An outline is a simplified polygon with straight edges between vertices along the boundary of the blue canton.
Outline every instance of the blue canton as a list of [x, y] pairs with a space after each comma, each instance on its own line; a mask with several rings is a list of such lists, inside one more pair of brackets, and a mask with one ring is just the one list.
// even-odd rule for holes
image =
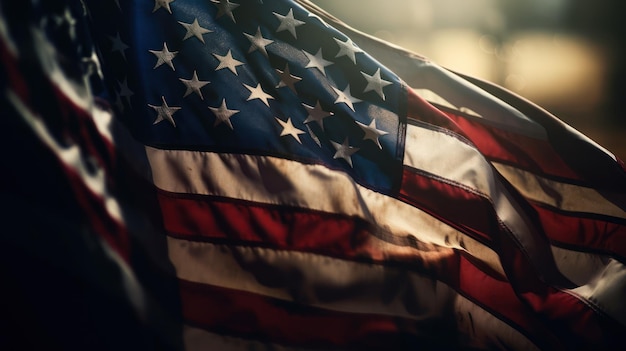
[[384, 193], [396, 193], [401, 180], [406, 99], [403, 84], [396, 76], [356, 46], [351, 40], [293, 2], [281, 0], [211, 0], [142, 0], [121, 2], [87, 1], [102, 58], [102, 67], [108, 88], [104, 94], [112, 103], [120, 117], [140, 142], [159, 148], [266, 155], [290, 159], [309, 164], [322, 164], [330, 168], [346, 172], [362, 185]]

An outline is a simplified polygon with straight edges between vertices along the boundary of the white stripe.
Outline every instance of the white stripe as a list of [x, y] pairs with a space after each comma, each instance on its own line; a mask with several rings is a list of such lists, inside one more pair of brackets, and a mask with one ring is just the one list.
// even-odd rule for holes
[[467, 299], [458, 294], [455, 300], [454, 309], [457, 314], [457, 326], [462, 337], [461, 341], [461, 345], [478, 349], [486, 349], [493, 350], [497, 349], [510, 350], [540, 350], [535, 344], [520, 332]]
[[56, 59], [50, 59], [53, 57], [62, 57], [63, 55], [57, 53], [57, 49], [47, 37], [44, 32], [31, 26], [31, 32], [36, 52], [39, 57], [40, 66], [48, 76], [51, 82], [62, 92], [64, 96], [77, 106], [86, 111], [90, 111], [94, 104], [94, 100], [91, 91], [91, 86], [87, 75], [83, 75], [81, 82], [75, 82], [67, 78], [60, 65]]
[[[170, 259], [176, 269], [178, 278], [198, 283], [245, 291], [283, 300], [297, 302], [330, 310], [351, 313], [362, 313], [394, 316], [417, 320], [431, 320], [442, 316], [456, 294], [452, 289], [442, 283], [416, 273], [380, 265], [354, 262], [308, 253], [252, 247], [225, 245], [189, 241], [167, 237]], [[432, 253], [426, 265], [441, 265], [446, 256], [455, 255], [454, 250], [449, 250]]]
[[116, 126], [113, 115], [108, 111], [103, 110], [96, 106], [91, 111], [92, 115], [92, 119], [100, 135], [107, 141], [112, 145], [115, 145], [113, 135], [114, 131], [113, 130]]
[[598, 308], [606, 313], [624, 326], [626, 326], [626, 303], [624, 303], [624, 294], [626, 291], [626, 267], [620, 262], [614, 259], [610, 259], [604, 270], [591, 283], [572, 290], [576, 294], [586, 299]]
[[356, 217], [360, 218], [374, 225], [387, 235], [391, 235], [403, 239], [414, 237], [420, 242], [464, 250], [482, 261], [500, 274], [504, 275], [498, 256], [493, 250], [415, 207], [398, 200], [373, 191], [358, 184], [345, 173], [334, 171], [320, 165], [306, 165], [298, 162], [272, 157], [235, 154], [224, 154], [179, 150], [163, 150], [146, 147], [146, 151], [153, 174], [153, 182], [158, 188], [171, 192], [213, 195], [268, 204], [287, 205]]
[[103, 202], [110, 218], [121, 224], [123, 221], [120, 207], [115, 197], [111, 196], [106, 185], [105, 174], [104, 170], [95, 163], [91, 165], [95, 170], [91, 171], [85, 161], [88, 157], [84, 156], [84, 151], [76, 144], [65, 146], [57, 142], [56, 137], [51, 134], [42, 118], [31, 111], [12, 90], [7, 90], [6, 94], [8, 99], [13, 105], [38, 138], [51, 150], [58, 159], [63, 164], [79, 177], [83, 184], [94, 194], [100, 198]]
[[[443, 283], [407, 270], [342, 260], [308, 253], [236, 246], [219, 245], [168, 238], [168, 244], [171, 260], [176, 268], [178, 277], [188, 281], [255, 293], [260, 295], [288, 301], [293, 301], [338, 312], [375, 314], [394, 316], [423, 321], [436, 320], [449, 312], [448, 307], [453, 306], [459, 332], [469, 337], [464, 341], [473, 346], [488, 347], [494, 345], [501, 347], [529, 350], [537, 348], [529, 339], [507, 324], [460, 295]], [[446, 254], [455, 254], [451, 250]]]
[[413, 168], [433, 174], [440, 178], [446, 179], [462, 185], [491, 198], [500, 189], [496, 188], [497, 182], [494, 178], [493, 169], [490, 164], [478, 150], [450, 135], [418, 126], [407, 125], [404, 164]]
[[524, 213], [495, 176], [493, 167], [477, 149], [446, 133], [408, 124], [406, 134], [406, 143], [404, 159], [404, 164], [415, 169], [427, 172], [444, 181], [450, 181], [455, 184], [459, 184], [481, 194], [490, 200], [500, 221], [507, 227], [521, 244], [527, 254], [539, 271], [547, 265], [543, 264], [551, 261], [550, 252], [542, 250], [545, 246], [545, 242], [536, 240], [535, 230], [529, 225], [530, 221], [526, 218]]
[[[89, 166], [98, 168], [93, 172], [89, 172], [82, 149], [76, 145], [64, 146], [58, 143], [54, 136], [50, 134], [41, 116], [35, 115], [20, 99], [13, 91], [9, 90], [5, 93], [35, 133], [46, 145], [65, 165], [76, 173], [90, 190], [101, 198], [110, 217], [119, 222], [123, 222], [120, 207], [116, 199], [109, 194], [104, 177], [104, 170], [94, 163]], [[67, 78], [59, 66], [57, 60], [50, 58], [55, 56], [56, 49], [46, 37], [44, 33], [37, 29], [33, 29], [31, 33], [39, 59], [40, 66], [48, 76], [51, 83], [62, 92], [63, 96], [72, 102], [86, 114], [91, 115], [91, 111], [94, 104], [89, 85], [85, 76], [83, 85], [77, 84]], [[108, 113], [98, 110], [98, 114], [102, 115]]]
[[[517, 212], [500, 183], [494, 179], [493, 169], [477, 150], [449, 135], [410, 125], [407, 129], [407, 136], [405, 156], [405, 164], [415, 168], [420, 169], [468, 187], [491, 198], [497, 213], [501, 219], [513, 232], [523, 245], [526, 252], [530, 255], [536, 254], [540, 244], [524, 239], [533, 237], [522, 218], [516, 218], [522, 212]], [[584, 291], [590, 286], [595, 286], [593, 282], [599, 274], [607, 269], [606, 258], [598, 255], [562, 249], [550, 245], [552, 258], [560, 272]], [[577, 295], [587, 299], [593, 298], [592, 302], [609, 315], [619, 317], [615, 320], [626, 321], [620, 314], [621, 308], [606, 300], [610, 294], [603, 293], [594, 295], [582, 294]], [[598, 199], [593, 197], [591, 191], [586, 192], [579, 189], [575, 194], [588, 196], [588, 199]], [[606, 201], [601, 201], [599, 207], [607, 211], [616, 210], [607, 205]], [[542, 185], [551, 185], [559, 188], [559, 183], [551, 182]], [[437, 148], [425, 148], [420, 145], [437, 145]], [[562, 185], [561, 191], [575, 190]], [[570, 198], [566, 203], [571, 206], [574, 201]], [[536, 265], [539, 270], [543, 267]], [[611, 291], [607, 286], [607, 291]]]
[[[546, 140], [545, 130], [512, 107], [490, 94], [450, 72], [444, 70], [420, 56], [401, 48], [355, 30], [346, 25], [307, 0], [295, 0], [306, 8], [319, 16], [347, 35], [363, 49], [397, 74], [414, 89], [428, 89], [444, 99], [454, 106], [466, 106], [477, 112], [484, 118], [497, 123], [499, 128], [540, 139]], [[552, 248], [558, 268], [574, 282], [584, 281], [597, 270], [599, 257], [572, 252], [566, 254], [562, 251]], [[593, 205], [597, 199], [599, 206], [594, 210], [624, 219], [624, 211], [614, 206], [590, 191], [583, 189], [566, 189], [557, 185], [555, 189], [562, 189], [564, 194], [571, 190], [581, 193], [586, 203], [582, 206], [576, 203], [576, 197], [566, 197], [566, 203], [556, 202], [545, 194], [526, 194], [530, 197], [554, 205], [565, 205], [565, 209], [590, 211], [594, 209]], [[619, 313], [620, 308], [609, 307], [612, 303], [600, 303], [603, 310], [611, 315], [621, 317], [616, 319], [621, 321], [625, 325], [624, 317], [626, 313]], [[569, 126], [565, 126], [569, 131], [578, 135], [605, 152], [614, 159], [612, 154]], [[587, 265], [587, 269], [577, 272], [568, 265], [574, 254], [579, 267]], [[524, 181], [546, 184], [543, 179], [524, 178]], [[443, 156], [440, 160], [449, 164], [450, 152]], [[430, 151], [444, 149], [438, 146], [434, 148], [426, 148]], [[601, 294], [594, 298], [601, 299], [608, 295]], [[626, 290], [622, 285], [622, 292]], [[580, 296], [592, 296], [583, 294]]]
[[582, 286], [592, 281], [600, 274], [604, 271], [609, 261], [608, 257], [599, 255], [594, 253], [580, 252], [552, 246], [552, 251], [557, 265], [560, 271], [572, 282], [578, 286]]
[[606, 199], [602, 195], [592, 188], [562, 183], [544, 178], [529, 172], [510, 166], [499, 163], [493, 163], [494, 167], [523, 195], [528, 199], [566, 211], [590, 213], [616, 217], [626, 219], [626, 212]]
[[321, 165], [307, 165], [288, 160], [270, 157], [177, 150], [163, 150], [145, 146], [135, 141], [126, 128], [107, 114], [102, 114], [97, 124], [100, 129], [113, 130], [118, 149], [124, 150], [124, 155], [137, 172], [145, 177], [160, 189], [177, 193], [215, 195], [270, 204], [286, 205], [358, 217], [382, 229], [388, 234], [403, 238], [411, 236], [424, 243], [462, 250], [481, 260], [495, 271], [504, 276], [504, 272], [496, 252], [470, 237], [414, 207], [356, 184], [347, 174], [331, 170]]

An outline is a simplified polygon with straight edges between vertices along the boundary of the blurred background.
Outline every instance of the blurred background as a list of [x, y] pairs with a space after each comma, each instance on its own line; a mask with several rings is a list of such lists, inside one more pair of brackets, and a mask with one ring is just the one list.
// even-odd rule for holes
[[599, 143], [622, 159], [626, 161], [626, 111], [621, 105], [626, 98], [626, 1], [620, 0], [372, 0], [312, 0], [318, 5], [353, 27], [416, 52], [447, 68], [497, 83], [535, 102]]

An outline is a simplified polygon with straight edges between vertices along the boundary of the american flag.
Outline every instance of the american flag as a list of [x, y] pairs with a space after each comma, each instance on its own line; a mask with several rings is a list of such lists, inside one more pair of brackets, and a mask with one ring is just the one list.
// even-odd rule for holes
[[[64, 171], [57, 177], [71, 186], [77, 214], [71, 221], [87, 226], [129, 284], [95, 278], [102, 286], [112, 282], [133, 312], [162, 343], [191, 350], [288, 349], [410, 349], [414, 348], [593, 349], [621, 345], [625, 340], [626, 308], [621, 298], [626, 291], [626, 171], [615, 157], [545, 111], [496, 86], [446, 70], [424, 58], [358, 32], [305, 0], [152, 0], [118, 1], [84, 0], [49, 9], [37, 2], [33, 27], [46, 39], [32, 33], [37, 48], [41, 75], [29, 80], [33, 73], [20, 66], [18, 19], [6, 20], [8, 4], [3, 4], [6, 26], [2, 26], [5, 100], [56, 168]], [[74, 149], [91, 156], [74, 159], [49, 134], [55, 130], [77, 142]], [[42, 97], [36, 81], [45, 81], [52, 93]], [[170, 274], [176, 276], [178, 292], [171, 293]], [[69, 40], [55, 41], [55, 31], [61, 31]], [[58, 55], [67, 45], [73, 55]], [[177, 328], [179, 303], [183, 327]], [[90, 81], [71, 82], [74, 75]], [[62, 121], [44, 121], [60, 114]]]

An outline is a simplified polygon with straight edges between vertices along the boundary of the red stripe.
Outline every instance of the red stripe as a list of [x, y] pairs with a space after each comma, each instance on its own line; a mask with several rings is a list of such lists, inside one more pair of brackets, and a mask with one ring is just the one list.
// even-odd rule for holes
[[579, 176], [562, 160], [558, 154], [547, 141], [527, 137], [514, 133], [502, 130], [481, 122], [480, 118], [469, 118], [439, 106], [440, 111], [434, 108], [411, 90], [409, 89], [407, 94], [408, 102], [407, 116], [412, 119], [435, 125], [444, 128], [470, 140], [485, 157], [491, 160], [514, 165], [518, 167], [538, 174], [577, 180], [581, 180]]
[[65, 95], [55, 84], [51, 82], [51, 87], [55, 95], [58, 111], [57, 115], [61, 118], [67, 137], [70, 137], [72, 142], [79, 146], [82, 152], [97, 161], [97, 165], [105, 170], [105, 174], [110, 178], [113, 173], [114, 167], [118, 161], [118, 157], [115, 146], [108, 140], [101, 135], [94, 121], [94, 118], [90, 112], [86, 111]]
[[[510, 291], [501, 290], [501, 285], [508, 286], [506, 282], [497, 279], [473, 265], [471, 271], [466, 269], [470, 263], [466, 262], [463, 268], [459, 267], [458, 254], [440, 255], [434, 260], [426, 255], [420, 256], [417, 249], [414, 255], [397, 257], [368, 244], [367, 238], [370, 234], [364, 225], [356, 218], [334, 214], [307, 211], [303, 209], [264, 205], [240, 201], [232, 202], [225, 199], [217, 199], [205, 196], [185, 196], [159, 192], [159, 201], [162, 208], [165, 227], [168, 232], [188, 240], [219, 240], [233, 245], [239, 240], [277, 249], [301, 251], [326, 254], [348, 260], [367, 260], [387, 264], [399, 264], [428, 275], [449, 285], [467, 298], [481, 306], [533, 340], [541, 340], [536, 344], [556, 344], [527, 307]], [[477, 289], [465, 291], [467, 282], [477, 279], [486, 287], [486, 282], [492, 283], [492, 287], [483, 291], [478, 285]], [[505, 301], [508, 307], [502, 311], [501, 301]], [[501, 297], [493, 299], [493, 293]]]
[[495, 233], [500, 231], [499, 223], [491, 202], [485, 197], [467, 189], [464, 185], [454, 184], [443, 179], [434, 179], [432, 175], [427, 175], [416, 173], [418, 171], [405, 168], [403, 174], [400, 196], [402, 200], [426, 211], [437, 218], [462, 232], [466, 233], [477, 240], [489, 246], [492, 240], [490, 233]]
[[[545, 323], [549, 325], [559, 320], [563, 325], [556, 327], [568, 330], [577, 330], [583, 337], [578, 341], [591, 343], [607, 338], [597, 330], [599, 325], [613, 324], [608, 318], [596, 315], [592, 308], [573, 296], [549, 287], [535, 277], [535, 270], [530, 264], [527, 258], [512, 241], [505, 238], [509, 235], [499, 229], [491, 203], [485, 198], [462, 188], [461, 186], [449, 184], [405, 169], [401, 193], [405, 200], [436, 215], [443, 221], [476, 238], [491, 243], [507, 243], [514, 255], [509, 257], [516, 257], [518, 261], [510, 266], [507, 275], [513, 272], [524, 279], [524, 284], [514, 284], [522, 289], [529, 289], [536, 292], [525, 297], [534, 300], [533, 306], [542, 316], [548, 311], [556, 319], [553, 321], [546, 319]], [[625, 226], [604, 221], [563, 215], [536, 205], [532, 203], [549, 238], [576, 247], [585, 252], [595, 249], [613, 252], [626, 250]], [[481, 298], [486, 297], [478, 292], [471, 292], [468, 286], [461, 285], [459, 291], [467, 292], [472, 296]], [[492, 306], [494, 311], [506, 311], [506, 306]], [[500, 235], [499, 239], [491, 240], [489, 236]], [[503, 291], [501, 287], [493, 286], [494, 291]], [[526, 267], [520, 268], [520, 262]], [[564, 338], [567, 332], [561, 332]]]
[[95, 194], [88, 189], [83, 181], [83, 179], [72, 170], [61, 164], [70, 184], [74, 191], [73, 196], [75, 200], [83, 210], [85, 218], [85, 222], [89, 224], [97, 234], [103, 238], [121, 257], [128, 261], [130, 253], [130, 245], [129, 234], [124, 226], [109, 215], [103, 200], [99, 195]]
[[467, 138], [467, 136], [461, 128], [448, 116], [435, 108], [434, 106], [424, 100], [411, 89], [407, 89], [407, 117], [415, 120], [420, 121], [444, 128], [445, 129]]
[[[493, 201], [484, 195], [476, 193], [462, 185], [450, 183], [444, 179], [435, 178], [431, 175], [425, 175], [409, 168], [405, 168], [400, 196], [405, 201], [430, 213], [437, 218], [482, 243], [497, 252], [498, 243], [504, 240], [514, 240], [511, 232], [502, 222], [494, 207]], [[535, 230], [531, 227], [528, 232], [518, 233], [533, 241], [536, 247], [546, 251], [538, 253], [544, 257], [551, 257], [550, 244], [539, 227]], [[551, 259], [543, 259], [541, 269], [543, 274], [548, 274], [555, 281], [563, 281], [564, 285], [568, 283]], [[462, 238], [446, 238], [447, 242], [457, 243], [464, 247]]]
[[501, 261], [513, 288], [517, 295], [535, 311], [537, 317], [543, 320], [544, 325], [559, 337], [567, 349], [607, 349], [614, 345], [626, 343], [626, 328], [620, 325], [609, 317], [597, 311], [584, 300], [549, 285], [538, 276], [536, 270], [530, 263], [527, 257], [513, 241], [504, 238], [500, 242], [499, 249]]
[[441, 109], [463, 130], [468, 138], [484, 156], [490, 160], [512, 165], [519, 168], [538, 174], [580, 181], [582, 180], [561, 158], [548, 141], [528, 137], [488, 125], [477, 118], [469, 118], [449, 110]]
[[[90, 113], [78, 106], [59, 89], [56, 82], [50, 80], [48, 76], [41, 76], [42, 80], [37, 82], [39, 85], [33, 91], [43, 91], [50, 89], [54, 96], [44, 98], [48, 105], [46, 110], [41, 111], [42, 106], [32, 101], [28, 82], [24, 78], [30, 75], [22, 73], [22, 69], [33, 70], [31, 66], [22, 67], [20, 63], [9, 50], [5, 41], [0, 38], [0, 61], [4, 67], [3, 72], [7, 78], [7, 84], [14, 93], [19, 97], [23, 104], [36, 114], [43, 116], [53, 116], [62, 120], [54, 122], [51, 117], [48, 122], [60, 123], [63, 127], [66, 135], [75, 138], [71, 141], [78, 143], [83, 151], [98, 159], [103, 166], [111, 166], [115, 160], [110, 158], [115, 155], [114, 146], [100, 136]], [[55, 108], [50, 111], [50, 107]]]
[[[499, 231], [498, 224], [494, 219], [493, 204], [486, 198], [468, 189], [462, 185], [454, 184], [444, 179], [438, 179], [418, 173], [413, 170], [405, 169], [400, 195], [403, 200], [423, 209], [444, 222], [468, 234], [487, 245], [491, 242], [489, 233], [495, 233]], [[626, 255], [626, 225], [619, 219], [582, 217], [573, 213], [560, 212], [532, 201], [527, 201], [536, 213], [545, 234], [549, 240], [562, 246], [566, 246], [580, 252], [598, 252], [624, 259]]]
[[[598, 314], [582, 300], [555, 289], [547, 284], [538, 277], [536, 270], [520, 247], [510, 236], [505, 234], [495, 237], [503, 266], [515, 292], [529, 304], [548, 328], [558, 335], [561, 340], [570, 348], [590, 349], [597, 345], [609, 346], [617, 340], [623, 340], [626, 336], [626, 328], [606, 316]], [[471, 123], [463, 118], [453, 119], [453, 116], [448, 116], [448, 121], [434, 114], [423, 106], [421, 98], [415, 96], [409, 91], [408, 117], [413, 118], [444, 127], [480, 144], [479, 150], [489, 156], [491, 147], [502, 151], [504, 156], [509, 153], [511, 160], [524, 160], [523, 155], [536, 155], [539, 161], [528, 165], [550, 172], [573, 179], [579, 178], [567, 167], [562, 170], [563, 162], [554, 152], [552, 148], [545, 151], [547, 155], [551, 155], [554, 159], [535, 154], [544, 152], [531, 146], [536, 140], [530, 139], [515, 145], [514, 153], [500, 148], [503, 144], [499, 143], [504, 136], [482, 125]], [[551, 162], [559, 167], [553, 169]], [[480, 138], [487, 138], [481, 144]], [[463, 123], [463, 129], [458, 125]]]
[[[485, 303], [488, 309], [518, 323], [523, 314], [508, 315], [514, 303], [522, 303], [515, 295], [513, 287], [519, 292], [524, 292], [524, 300], [528, 301], [546, 326], [556, 333], [565, 344], [591, 346], [597, 343], [608, 340], [606, 334], [601, 331], [600, 325], [613, 324], [607, 317], [598, 315], [592, 308], [579, 299], [562, 291], [553, 288], [537, 277], [536, 269], [532, 266], [527, 256], [513, 240], [508, 233], [499, 228], [496, 214], [487, 199], [458, 187], [405, 170], [402, 193], [405, 198], [416, 206], [426, 208], [441, 217], [443, 221], [477, 238], [488, 237], [499, 253], [508, 278], [513, 286], [506, 282], [502, 284], [473, 265], [467, 266], [462, 264], [459, 274], [447, 272], [447, 276], [457, 276], [466, 282], [475, 281], [475, 276], [484, 275], [474, 290], [471, 285], [460, 283], [458, 288], [461, 293], [467, 293], [470, 298], [480, 304]], [[571, 332], [577, 333], [577, 338], [567, 337]], [[541, 267], [543, 273], [547, 272], [549, 267]], [[500, 301], [507, 301], [506, 305], [499, 305]], [[505, 247], [507, 252], [502, 252], [501, 247]], [[476, 233], [481, 233], [480, 237], [476, 237]], [[485, 230], [491, 226], [490, 232]]]
[[[386, 316], [335, 312], [291, 302], [270, 298], [251, 293], [189, 282], [181, 279], [180, 286], [183, 315], [187, 322], [213, 332], [287, 345], [325, 348], [346, 347], [353, 349], [405, 349], [423, 342], [436, 342], [449, 347], [455, 341], [454, 332], [450, 327], [432, 320], [421, 322]], [[426, 328], [426, 334], [421, 328]]]
[[[63, 119], [65, 136], [81, 150], [81, 162], [85, 164], [90, 161], [89, 158], [93, 158], [95, 162], [91, 167], [102, 168], [105, 175], [103, 187], [109, 191], [115, 190], [115, 179], [113, 179], [113, 166], [115, 159], [115, 148], [100, 135], [91, 115], [73, 102], [52, 83], [51, 87], [56, 95], [57, 115]], [[110, 215], [105, 204], [105, 199], [89, 190], [81, 176], [63, 164], [66, 173], [75, 191], [74, 196], [84, 210], [89, 223], [93, 226], [97, 233], [105, 239], [124, 259], [128, 260], [130, 253], [130, 236], [125, 227]]]
[[514, 321], [519, 326], [518, 330], [532, 339], [541, 349], [559, 349], [563, 347], [563, 340], [558, 340], [544, 322], [539, 319], [517, 295], [510, 283], [505, 280], [499, 280], [487, 274], [465, 256], [461, 254], [458, 266], [458, 272], [447, 272], [447, 274], [458, 278], [454, 285], [458, 291], [502, 320]]
[[[490, 203], [486, 203], [484, 198], [455, 186], [410, 172], [405, 169], [401, 193], [405, 201], [426, 209], [433, 215], [462, 231], [466, 232], [482, 242], [490, 242], [488, 233], [498, 232], [489, 221]], [[427, 121], [437, 123], [445, 127], [455, 129], [459, 126], [465, 131], [469, 131], [468, 136], [484, 154], [493, 159], [504, 159], [521, 167], [542, 173], [546, 166], [551, 167], [552, 175], [566, 176], [570, 178], [578, 178], [563, 162], [547, 142], [528, 138], [481, 124], [477, 121], [445, 112], [454, 122], [453, 126], [439, 118], [429, 117]], [[572, 248], [582, 252], [603, 252], [623, 258], [626, 257], [626, 226], [606, 220], [586, 218], [557, 212], [529, 201], [536, 213], [547, 237], [552, 241]], [[520, 150], [514, 154], [506, 149]], [[420, 110], [412, 113], [424, 113]]]
[[614, 256], [622, 260], [626, 260], [626, 225], [623, 223], [615, 223], [608, 219], [589, 218], [581, 217], [573, 213], [564, 213], [531, 201], [531, 204], [539, 216], [542, 225], [550, 240], [559, 246], [564, 246], [580, 252], [596, 252]]
[[626, 190], [625, 168], [623, 162], [617, 161], [591, 143], [583, 136], [577, 133], [565, 123], [535, 104], [509, 91], [491, 83], [471, 77], [457, 74], [462, 78], [472, 83], [514, 107], [534, 121], [542, 125], [549, 136], [552, 147], [560, 156], [561, 160], [568, 164], [573, 171], [578, 175], [577, 179], [584, 179], [598, 189], [607, 189], [612, 195], [618, 192], [623, 194]]
[[[79, 161], [84, 162], [89, 157], [93, 157], [101, 162], [97, 165], [105, 167], [112, 164], [113, 147], [100, 136], [90, 114], [71, 101], [49, 78], [44, 76], [38, 88], [41, 91], [51, 90], [55, 96], [45, 97], [47, 104], [43, 105], [34, 105], [30, 99], [28, 83], [24, 78], [28, 75], [23, 75], [19, 66], [2, 41], [0, 48], [0, 58], [4, 64], [4, 73], [8, 76], [10, 89], [15, 93], [20, 100], [33, 114], [50, 117], [47, 121], [51, 126], [49, 132], [56, 126], [61, 126], [62, 137], [69, 138], [71, 143], [79, 147], [83, 158]], [[128, 259], [130, 250], [130, 242], [128, 233], [123, 225], [111, 217], [106, 207], [104, 199], [98, 194], [93, 193], [85, 183], [84, 179], [73, 169], [61, 161], [58, 155], [54, 154], [59, 166], [65, 174], [69, 183], [73, 190], [73, 194], [70, 194], [84, 211], [85, 222], [90, 224], [94, 231], [110, 244], [123, 258]], [[110, 175], [108, 167], [105, 174]], [[45, 105], [46, 111], [40, 111]]]
[[363, 251], [371, 232], [367, 223], [358, 218], [291, 207], [276, 206], [240, 201], [233, 201], [202, 196], [186, 196], [158, 191], [158, 197], [163, 215], [164, 227], [171, 235], [191, 240], [202, 238], [244, 242], [281, 249], [299, 250], [326, 254], [333, 256], [347, 256], [354, 257]]
[[[517, 243], [514, 235], [504, 223], [495, 210], [493, 200], [462, 185], [453, 183], [448, 180], [428, 174], [423, 174], [406, 166], [403, 174], [402, 187], [400, 191], [400, 198], [409, 203], [430, 213], [441, 221], [469, 236], [498, 252], [498, 243], [505, 239]], [[516, 234], [524, 236], [525, 240], [533, 242], [534, 253], [539, 259], [533, 263], [541, 266], [540, 271], [553, 282], [558, 282], [564, 285], [570, 284], [553, 262], [550, 244], [538, 223], [528, 219], [528, 231]], [[457, 243], [464, 248], [462, 238], [450, 238], [446, 237], [446, 241]], [[518, 246], [518, 250], [524, 251], [524, 247]]]

